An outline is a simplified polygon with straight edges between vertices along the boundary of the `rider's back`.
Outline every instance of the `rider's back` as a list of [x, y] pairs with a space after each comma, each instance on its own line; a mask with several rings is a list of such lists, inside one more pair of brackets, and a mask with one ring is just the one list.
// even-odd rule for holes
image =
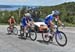
[[47, 22], [47, 23], [51, 20], [52, 22], [53, 18], [53, 15], [50, 14], [45, 17], [45, 22]]
[[15, 19], [13, 18], [11, 18], [7, 21], [13, 23], [14, 23]]

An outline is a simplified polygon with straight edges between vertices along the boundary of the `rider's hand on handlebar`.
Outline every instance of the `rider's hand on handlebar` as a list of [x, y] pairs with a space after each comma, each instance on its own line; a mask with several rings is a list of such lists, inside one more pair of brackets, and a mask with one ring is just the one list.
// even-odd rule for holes
[[54, 25], [54, 28], [57, 28], [57, 25]]
[[65, 26], [62, 22], [62, 26], [64, 29]]

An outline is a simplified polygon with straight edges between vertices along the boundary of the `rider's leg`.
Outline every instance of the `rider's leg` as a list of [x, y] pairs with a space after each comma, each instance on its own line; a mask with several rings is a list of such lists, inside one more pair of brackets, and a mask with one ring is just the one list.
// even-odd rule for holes
[[9, 24], [10, 29], [12, 32], [12, 24]]
[[24, 28], [24, 32], [26, 33], [26, 37], [28, 37], [28, 27], [27, 24]]
[[28, 26], [27, 24], [24, 28], [24, 32], [28, 33]]
[[9, 23], [9, 26], [11, 30], [11, 23]]
[[51, 27], [47, 27], [49, 28], [49, 34], [52, 38], [53, 36], [53, 29]]
[[50, 32], [52, 36], [50, 36], [51, 41], [53, 41], [54, 31], [54, 27], [52, 26], [50, 26]]
[[24, 31], [24, 26], [22, 25], [20, 25], [20, 35], [17, 36], [24, 36], [24, 33], [23, 35]]
[[51, 27], [50, 28], [51, 31], [50, 31], [52, 35], [54, 33], [54, 29], [55, 28]]
[[13, 31], [14, 25], [14, 23], [12, 23], [11, 26], [11, 31]]

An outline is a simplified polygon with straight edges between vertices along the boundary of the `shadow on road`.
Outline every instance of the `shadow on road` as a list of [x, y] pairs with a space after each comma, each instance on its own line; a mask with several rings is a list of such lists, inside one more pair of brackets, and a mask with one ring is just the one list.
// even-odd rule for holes
[[42, 43], [48, 45], [49, 43], [50, 42], [46, 42], [42, 40], [37, 40], [37, 42]]
[[6, 35], [16, 35], [13, 33], [6, 33]]
[[20, 37], [17, 38], [24, 40], [26, 40], [26, 38], [18, 36]]
[[6, 35], [13, 35], [10, 33], [6, 33]]
[[46, 42], [42, 40], [37, 40], [37, 42], [42, 43], [47, 45], [51, 44], [57, 46], [58, 46], [56, 43], [52, 42]]

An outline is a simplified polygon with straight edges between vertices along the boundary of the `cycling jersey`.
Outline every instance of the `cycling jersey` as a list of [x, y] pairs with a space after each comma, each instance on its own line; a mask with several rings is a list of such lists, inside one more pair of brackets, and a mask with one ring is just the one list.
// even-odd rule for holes
[[7, 21], [10, 23], [11, 21], [11, 25], [13, 23], [15, 23], [15, 19], [13, 18], [11, 18]]
[[46, 16], [45, 20], [45, 24], [49, 25], [48, 26], [49, 28], [50, 24], [50, 21], [53, 21], [53, 17], [54, 19], [53, 15], [49, 14], [51, 15]]
[[32, 18], [30, 18], [22, 17], [21, 22], [23, 27], [27, 25], [28, 21], [32, 21]]

